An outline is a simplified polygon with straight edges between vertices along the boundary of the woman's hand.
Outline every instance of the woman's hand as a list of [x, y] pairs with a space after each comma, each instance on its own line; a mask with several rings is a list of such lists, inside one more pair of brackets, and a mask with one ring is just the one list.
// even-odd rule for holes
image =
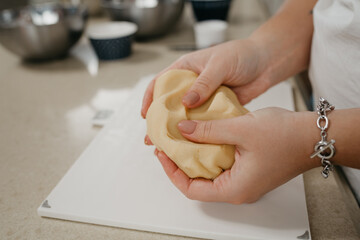
[[236, 145], [235, 162], [231, 169], [225, 171], [212, 181], [203, 179], [191, 179], [181, 170], [162, 152], [154, 150], [166, 173], [176, 187], [190, 199], [205, 201], [216, 201], [233, 203], [237, 204], [254, 202], [268, 192], [307, 170], [320, 165], [320, 161], [309, 158], [318, 137], [318, 132], [315, 125], [317, 114], [309, 112], [297, 113], [278, 108], [266, 108], [238, 117], [224, 120], [202, 121], [190, 121], [186, 120], [179, 123], [178, 127], [183, 136], [192, 141], [202, 143], [225, 144]]
[[[207, 100], [217, 87], [223, 84], [231, 87], [236, 94], [241, 104], [246, 104], [275, 84], [288, 78], [302, 71], [308, 67], [310, 56], [311, 43], [313, 31], [313, 15], [310, 13], [317, 1], [316, 0], [306, 1], [291, 0], [285, 2], [277, 14], [261, 26], [246, 39], [232, 41], [199, 51], [188, 54], [182, 57], [165, 70], [161, 72], [158, 76], [168, 70], [177, 68], [191, 70], [199, 74], [197, 81], [185, 95], [183, 99], [184, 105], [189, 108], [197, 107]], [[155, 80], [153, 80], [147, 90], [143, 99], [143, 104], [141, 112], [144, 119], [152, 100]]]
[[250, 39], [244, 40], [235, 40], [206, 49], [187, 54], [180, 58], [170, 66], [158, 74], [155, 78], [149, 85], [144, 95], [141, 113], [145, 119], [148, 108], [152, 104], [153, 94], [153, 90], [156, 78], [165, 72], [171, 69], [185, 69], [190, 70], [199, 74], [199, 76], [194, 84], [184, 96], [182, 100], [184, 105], [189, 108], [197, 107], [204, 103], [221, 84], [229, 86], [236, 94], [241, 104], [246, 104], [273, 85], [270, 81], [266, 73], [267, 65], [267, 55], [266, 51], [258, 46]]

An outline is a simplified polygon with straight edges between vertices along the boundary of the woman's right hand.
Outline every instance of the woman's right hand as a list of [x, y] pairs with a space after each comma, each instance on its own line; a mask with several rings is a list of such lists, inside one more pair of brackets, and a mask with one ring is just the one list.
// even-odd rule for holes
[[156, 78], [165, 72], [171, 69], [186, 69], [195, 72], [199, 75], [196, 81], [183, 97], [182, 101], [185, 106], [189, 108], [197, 107], [204, 103], [220, 85], [225, 85], [231, 88], [235, 93], [241, 104], [246, 104], [259, 95], [264, 92], [273, 85], [270, 80], [268, 72], [267, 60], [268, 58], [266, 50], [260, 48], [256, 43], [249, 39], [232, 41], [209, 48], [197, 51], [184, 55], [167, 68], [160, 72], [149, 85], [144, 95], [141, 113], [144, 118], [146, 118], [146, 113], [152, 102], [153, 98], [153, 90]]

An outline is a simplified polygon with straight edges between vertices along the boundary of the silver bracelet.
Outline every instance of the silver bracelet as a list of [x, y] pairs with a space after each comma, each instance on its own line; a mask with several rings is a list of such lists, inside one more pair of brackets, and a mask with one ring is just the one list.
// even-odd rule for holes
[[[323, 169], [321, 173], [324, 178], [326, 178], [329, 176], [329, 172], [333, 170], [333, 165], [330, 160], [335, 154], [335, 149], [334, 145], [335, 141], [334, 138], [327, 142], [327, 131], [329, 124], [329, 120], [327, 116], [327, 112], [329, 112], [335, 109], [335, 107], [329, 103], [325, 98], [319, 97], [319, 102], [317, 106], [317, 112], [319, 116], [317, 120], [317, 127], [322, 131], [320, 132], [321, 140], [315, 145], [314, 150], [315, 152], [309, 157], [313, 158], [317, 156], [321, 159], [321, 163], [323, 167]], [[325, 123], [321, 126], [322, 121]]]

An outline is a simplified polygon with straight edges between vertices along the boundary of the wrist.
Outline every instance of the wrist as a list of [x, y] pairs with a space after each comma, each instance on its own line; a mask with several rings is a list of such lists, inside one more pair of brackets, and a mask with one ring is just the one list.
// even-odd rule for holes
[[268, 87], [269, 88], [277, 83], [274, 78], [272, 74], [271, 59], [271, 52], [269, 48], [263, 39], [259, 39], [256, 37], [251, 36], [245, 40], [250, 44], [247, 45], [251, 47], [255, 57], [257, 65], [256, 74], [256, 78], [258, 79], [262, 79]]
[[296, 112], [295, 115], [294, 126], [295, 124], [298, 134], [299, 149], [301, 152], [301, 157], [300, 161], [303, 163], [304, 171], [310, 170], [310, 169], [321, 166], [320, 158], [309, 158], [314, 151], [314, 147], [320, 140], [320, 132], [317, 127], [316, 123], [318, 116], [316, 112], [305, 111], [307, 112]]
[[258, 44], [267, 53], [268, 57], [267, 69], [266, 71], [272, 85], [274, 85], [308, 68], [310, 60], [311, 44], [313, 32], [313, 17], [310, 11], [317, 1], [287, 1], [284, 5], [281, 10], [265, 23], [252, 33], [249, 38]]
[[277, 46], [274, 46], [275, 39], [268, 39], [274, 37], [270, 35], [263, 35], [260, 31], [259, 33], [256, 31], [248, 38], [256, 48], [259, 58], [260, 66], [262, 66], [262, 71], [260, 77], [267, 80], [269, 83], [269, 87], [273, 86], [285, 79], [281, 76], [284, 72], [283, 68], [283, 64], [278, 64], [278, 59], [280, 54], [273, 50], [277, 48]]

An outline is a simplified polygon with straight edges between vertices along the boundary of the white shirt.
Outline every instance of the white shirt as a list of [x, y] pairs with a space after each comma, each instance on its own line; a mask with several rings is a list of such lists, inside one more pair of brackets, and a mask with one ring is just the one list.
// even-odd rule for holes
[[[314, 94], [315, 106], [320, 95], [339, 109], [360, 107], [360, 0], [319, 0], [313, 10], [314, 26], [309, 74]], [[343, 169], [348, 178], [353, 189], [356, 193], [360, 202], [360, 170], [343, 167]]]

